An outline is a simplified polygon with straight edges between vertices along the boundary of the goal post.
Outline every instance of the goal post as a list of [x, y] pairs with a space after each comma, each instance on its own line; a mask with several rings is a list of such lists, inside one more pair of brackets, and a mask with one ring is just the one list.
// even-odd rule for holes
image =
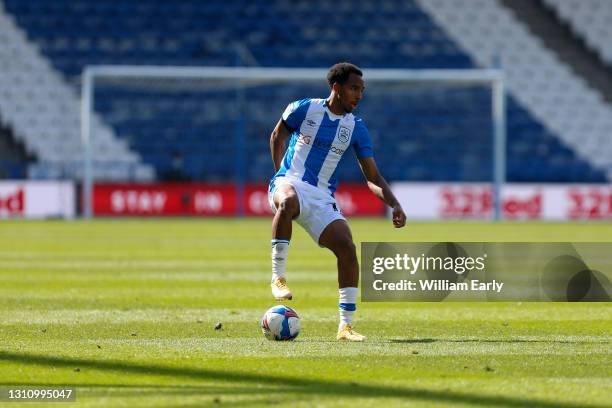
[[[91, 123], [94, 112], [94, 97], [97, 83], [103, 80], [161, 80], [233, 81], [236, 91], [236, 104], [247, 104], [239, 89], [249, 83], [291, 83], [299, 81], [305, 83], [323, 81], [329, 69], [324, 68], [203, 67], [169, 66], [124, 66], [99, 65], [85, 67], [82, 74], [81, 111], [81, 130], [84, 155], [83, 162], [83, 217], [89, 220], [93, 215], [93, 193], [94, 177], [92, 166], [95, 153], [92, 149], [93, 132]], [[501, 191], [506, 179], [506, 105], [503, 72], [496, 69], [371, 69], [365, 68], [364, 77], [368, 86], [376, 84], [393, 82], [458, 86], [468, 86], [475, 85], [489, 87], [491, 91], [490, 110], [492, 125], [492, 181], [494, 212], [494, 219], [501, 220], [503, 215], [502, 208]], [[234, 135], [239, 141], [241, 129], [237, 128]], [[244, 180], [235, 180], [239, 187], [239, 193]]]

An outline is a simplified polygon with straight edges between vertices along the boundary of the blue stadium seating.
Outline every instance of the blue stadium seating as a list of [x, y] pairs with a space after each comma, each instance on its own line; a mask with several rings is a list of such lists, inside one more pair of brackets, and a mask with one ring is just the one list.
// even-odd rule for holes
[[[4, 0], [7, 9], [57, 69], [64, 73], [68, 80], [75, 81], [86, 64], [229, 65], [243, 64], [237, 44], [247, 49], [261, 66], [307, 67], [327, 67], [341, 60], [349, 60], [365, 68], [385, 67], [408, 68], [472, 68], [475, 63], [411, 0], [397, 0], [357, 2], [295, 1], [202, 1], [160, 2], [156, 0], [125, 0], [118, 2], [103, 2], [92, 0]], [[121, 137], [127, 138], [132, 147], [163, 176], [173, 169], [173, 160], [180, 157], [188, 178], [199, 180], [221, 180], [238, 179], [261, 182], [271, 177], [272, 168], [268, 148], [268, 135], [287, 103], [306, 96], [325, 97], [328, 91], [325, 87], [298, 86], [285, 89], [273, 86], [256, 86], [245, 90], [246, 116], [234, 115], [236, 92], [231, 89], [219, 90], [209, 89], [166, 92], [162, 89], [107, 85], [96, 90], [95, 106]], [[490, 119], [490, 92], [485, 88], [467, 87], [435, 90], [415, 89], [407, 93], [368, 93], [360, 108], [374, 140], [379, 165], [388, 180], [451, 181], [484, 181], [492, 178], [492, 125]], [[591, 182], [604, 181], [606, 176], [575, 155], [513, 99], [508, 97], [508, 180], [513, 181]], [[357, 165], [342, 165], [339, 178], [354, 181], [362, 178]], [[223, 108], [229, 114], [211, 118], [202, 112]], [[250, 159], [242, 165], [233, 159], [238, 151]]]

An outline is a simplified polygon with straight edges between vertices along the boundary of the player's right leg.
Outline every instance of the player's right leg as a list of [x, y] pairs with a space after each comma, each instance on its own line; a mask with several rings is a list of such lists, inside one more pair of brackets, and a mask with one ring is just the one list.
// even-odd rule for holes
[[275, 213], [272, 224], [272, 274], [271, 287], [273, 296], [279, 301], [292, 299], [292, 294], [286, 282], [286, 263], [288, 252], [288, 248], [292, 233], [292, 223], [293, 219], [297, 218], [300, 212], [300, 206], [297, 193], [291, 185], [287, 184], [281, 184], [275, 190], [273, 194], [273, 201]]

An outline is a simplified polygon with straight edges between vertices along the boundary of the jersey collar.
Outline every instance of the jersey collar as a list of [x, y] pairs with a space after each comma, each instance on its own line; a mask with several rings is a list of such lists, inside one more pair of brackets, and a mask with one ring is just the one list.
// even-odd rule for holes
[[329, 109], [329, 105], [327, 99], [324, 99], [324, 106], [326, 110], [327, 113], [332, 120], [342, 119], [342, 118], [346, 117], [347, 113], [345, 113], [342, 115], [338, 115], [334, 113]]

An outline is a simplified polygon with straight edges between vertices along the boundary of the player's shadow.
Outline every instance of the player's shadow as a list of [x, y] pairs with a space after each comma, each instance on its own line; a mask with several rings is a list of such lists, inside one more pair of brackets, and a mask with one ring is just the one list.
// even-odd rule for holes
[[[271, 393], [298, 394], [303, 398], [313, 398], [317, 396], [346, 397], [350, 398], [359, 397], [375, 398], [379, 397], [396, 398], [434, 403], [452, 403], [515, 408], [537, 407], [548, 408], [583, 408], [582, 404], [551, 402], [533, 399], [501, 396], [491, 396], [441, 390], [434, 390], [405, 387], [374, 385], [353, 382], [327, 381], [266, 374], [215, 370], [203, 368], [176, 367], [153, 364], [145, 364], [117, 361], [82, 359], [0, 351], [0, 361], [60, 368], [79, 368], [82, 372], [86, 369], [116, 373], [161, 376], [171, 377], [177, 380], [208, 381], [237, 383], [237, 387], [217, 387], [209, 388], [205, 382], [201, 388], [194, 385], [190, 392], [203, 395], [210, 392], [230, 394], [231, 395], [252, 394], [251, 399], [240, 403], [241, 406], [261, 403], [261, 398]], [[283, 388], [275, 388], [269, 384], [281, 384]], [[82, 384], [83, 388], [93, 386], [88, 384]], [[108, 384], [107, 388], [113, 388], [114, 384]], [[596, 405], [588, 405], [592, 408], [600, 408]]]
[[608, 343], [608, 340], [561, 340], [539, 339], [449, 339], [441, 338], [437, 339], [431, 338], [416, 339], [400, 338], [387, 340], [388, 342], [393, 343], [411, 344], [440, 342], [459, 343], [547, 343], [570, 344], [581, 344], [586, 343], [590, 344], [597, 343]]

